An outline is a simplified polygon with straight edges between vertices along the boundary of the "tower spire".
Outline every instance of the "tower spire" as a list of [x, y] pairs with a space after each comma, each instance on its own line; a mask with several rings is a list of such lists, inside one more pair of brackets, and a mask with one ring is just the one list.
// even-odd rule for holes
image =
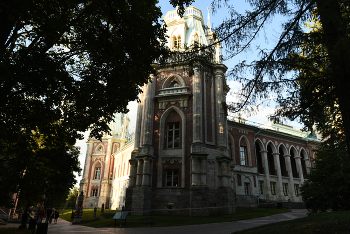
[[207, 21], [207, 26], [208, 32], [211, 32], [211, 28], [210, 19], [209, 7], [207, 7], [208, 12]]

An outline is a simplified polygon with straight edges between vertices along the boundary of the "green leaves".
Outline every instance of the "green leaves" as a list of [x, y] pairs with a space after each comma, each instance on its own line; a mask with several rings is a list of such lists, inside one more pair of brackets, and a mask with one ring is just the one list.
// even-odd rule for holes
[[[148, 81], [150, 74], [156, 74], [151, 64], [160, 57], [167, 58], [168, 52], [164, 47], [165, 41], [164, 30], [158, 20], [161, 16], [161, 10], [155, 5], [158, 1], [152, 0], [139, 1], [135, 0], [122, 1], [118, 0], [89, 1], [83, 0], [55, 1], [36, 0], [32, 1], [14, 0], [5, 2], [0, 5], [0, 24], [5, 26], [0, 31], [0, 127], [1, 134], [0, 139], [1, 170], [0, 174], [1, 186], [0, 191], [4, 198], [8, 197], [8, 193], [20, 191], [21, 196], [27, 196], [28, 202], [37, 200], [44, 194], [52, 197], [58, 190], [67, 192], [75, 182], [73, 172], [79, 172], [78, 151], [73, 146], [77, 138], [82, 138], [81, 132], [91, 129], [91, 137], [100, 138], [104, 132], [110, 131], [108, 125], [114, 113], [119, 112], [127, 113], [127, 102], [137, 99], [140, 92], [140, 87]], [[60, 171], [58, 178], [56, 171]]]
[[331, 145], [323, 144], [317, 151], [317, 157], [314, 161], [316, 167], [312, 169], [306, 180], [301, 188], [301, 194], [307, 208], [314, 213], [325, 212], [329, 210], [337, 211], [338, 210], [346, 210], [350, 209], [350, 177], [349, 173], [350, 167], [350, 161], [347, 155], [346, 144], [342, 142], [343, 143]]

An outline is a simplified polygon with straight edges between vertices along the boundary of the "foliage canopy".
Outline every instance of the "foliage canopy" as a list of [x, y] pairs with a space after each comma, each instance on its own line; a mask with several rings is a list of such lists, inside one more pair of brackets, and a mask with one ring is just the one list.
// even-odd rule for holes
[[[346, 15], [350, 5], [349, 1], [335, 0], [328, 1], [324, 0], [248, 0], [252, 10], [247, 10], [242, 14], [238, 13], [234, 7], [237, 2], [214, 0], [212, 4], [214, 8], [225, 6], [229, 11], [229, 16], [215, 30], [220, 40], [224, 41], [228, 54], [228, 58], [232, 58], [239, 53], [251, 47], [252, 42], [263, 29], [269, 25], [270, 20], [277, 16], [281, 16], [285, 21], [281, 23], [282, 29], [276, 42], [271, 49], [260, 49], [260, 58], [249, 63], [245, 61], [238, 64], [228, 72], [228, 75], [243, 83], [243, 88], [240, 93], [241, 100], [228, 106], [230, 112], [240, 112], [245, 106], [252, 106], [261, 100], [265, 100], [273, 93], [282, 96], [289, 93], [288, 99], [281, 98], [278, 100], [282, 107], [271, 118], [277, 121], [284, 117], [292, 119], [298, 118], [309, 127], [311, 122], [313, 112], [309, 110], [320, 95], [326, 97], [331, 95], [333, 103], [337, 102], [342, 121], [348, 149], [350, 149], [350, 116], [348, 112], [350, 105], [350, 97], [347, 93], [350, 88], [350, 46], [350, 39], [348, 33], [349, 19]], [[291, 72], [296, 66], [293, 56], [300, 51], [300, 45], [310, 37], [304, 31], [302, 24], [312, 17], [317, 6], [317, 11], [315, 16], [321, 23], [323, 28], [321, 41], [327, 51], [329, 65], [325, 74], [322, 87], [317, 94], [304, 96], [302, 92], [299, 92], [301, 78], [297, 72]], [[308, 81], [310, 87], [304, 86], [305, 90], [309, 89], [315, 90], [319, 88], [317, 83]], [[246, 70], [251, 70], [252, 78], [246, 76]], [[184, 4], [192, 1], [186, 0], [180, 0], [176, 2]], [[329, 93], [327, 87], [333, 87]], [[303, 74], [306, 70], [300, 70]], [[309, 64], [313, 64], [310, 59]], [[318, 40], [313, 42], [320, 43]]]
[[301, 194], [307, 209], [314, 213], [325, 212], [329, 210], [337, 211], [338, 210], [350, 210], [350, 160], [346, 153], [346, 146], [344, 141], [343, 143], [330, 145], [324, 144], [316, 151], [317, 157], [314, 161], [316, 167], [312, 169], [306, 180], [301, 188]]
[[[35, 0], [31, 1], [19, 0], [5, 0], [0, 3], [0, 132], [0, 162], [1, 198], [7, 197], [9, 192], [20, 192], [20, 196], [28, 198], [28, 203], [38, 200], [39, 195], [53, 196], [61, 187], [67, 194], [69, 189], [75, 182], [73, 172], [79, 172], [78, 151], [73, 146], [77, 138], [82, 138], [82, 133], [90, 128], [92, 137], [100, 138], [103, 132], [109, 132], [108, 123], [112, 121], [113, 114], [117, 112], [127, 112], [127, 105], [129, 101], [137, 99], [141, 86], [148, 81], [149, 75], [156, 72], [151, 65], [155, 59], [166, 58], [168, 52], [164, 45], [165, 41], [164, 28], [158, 20], [161, 13], [156, 0], [93, 1], [81, 0], [55, 1]], [[1, 199], [1, 204], [8, 200]]]

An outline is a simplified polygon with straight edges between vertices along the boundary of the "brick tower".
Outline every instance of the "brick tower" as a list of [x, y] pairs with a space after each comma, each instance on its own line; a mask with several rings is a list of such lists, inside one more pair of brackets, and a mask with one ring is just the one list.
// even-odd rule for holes
[[[229, 170], [232, 159], [229, 155], [227, 136], [227, 119], [222, 105], [228, 91], [225, 75], [227, 67], [221, 63], [220, 44], [214, 46], [213, 58], [210, 62], [198, 60], [160, 66], [153, 64], [158, 72], [158, 76], [152, 76], [150, 82], [144, 86], [138, 107], [137, 121], [135, 135], [135, 144], [130, 163], [129, 187], [126, 196], [126, 209], [130, 210], [171, 209], [217, 207], [224, 207], [233, 206], [234, 196], [233, 190], [229, 186]], [[211, 30], [208, 10], [208, 27], [205, 27], [202, 12], [194, 7], [187, 7], [183, 19], [177, 15], [176, 10], [168, 12], [164, 17], [168, 30], [169, 41], [168, 46], [175, 50], [184, 50], [185, 45], [208, 45], [214, 42], [213, 32]], [[185, 210], [176, 212], [193, 215], [208, 215], [214, 212], [229, 212], [228, 207], [223, 209]]]

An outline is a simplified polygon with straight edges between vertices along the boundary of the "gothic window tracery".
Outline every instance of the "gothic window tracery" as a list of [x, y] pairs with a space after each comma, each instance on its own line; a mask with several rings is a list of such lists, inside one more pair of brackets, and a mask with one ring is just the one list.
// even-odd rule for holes
[[167, 148], [179, 148], [180, 146], [180, 123], [168, 123], [167, 140]]
[[179, 171], [177, 170], [167, 170], [166, 173], [166, 186], [169, 187], [175, 187], [179, 186]]
[[97, 194], [98, 190], [97, 189], [93, 189], [92, 192], [92, 197], [97, 197]]
[[175, 49], [179, 49], [181, 46], [181, 36], [175, 37], [177, 36], [173, 36], [173, 48]]
[[240, 164], [245, 166], [246, 164], [247, 166], [247, 150], [246, 146], [240, 146]]
[[94, 179], [100, 179], [101, 168], [99, 167], [95, 169], [95, 174]]

